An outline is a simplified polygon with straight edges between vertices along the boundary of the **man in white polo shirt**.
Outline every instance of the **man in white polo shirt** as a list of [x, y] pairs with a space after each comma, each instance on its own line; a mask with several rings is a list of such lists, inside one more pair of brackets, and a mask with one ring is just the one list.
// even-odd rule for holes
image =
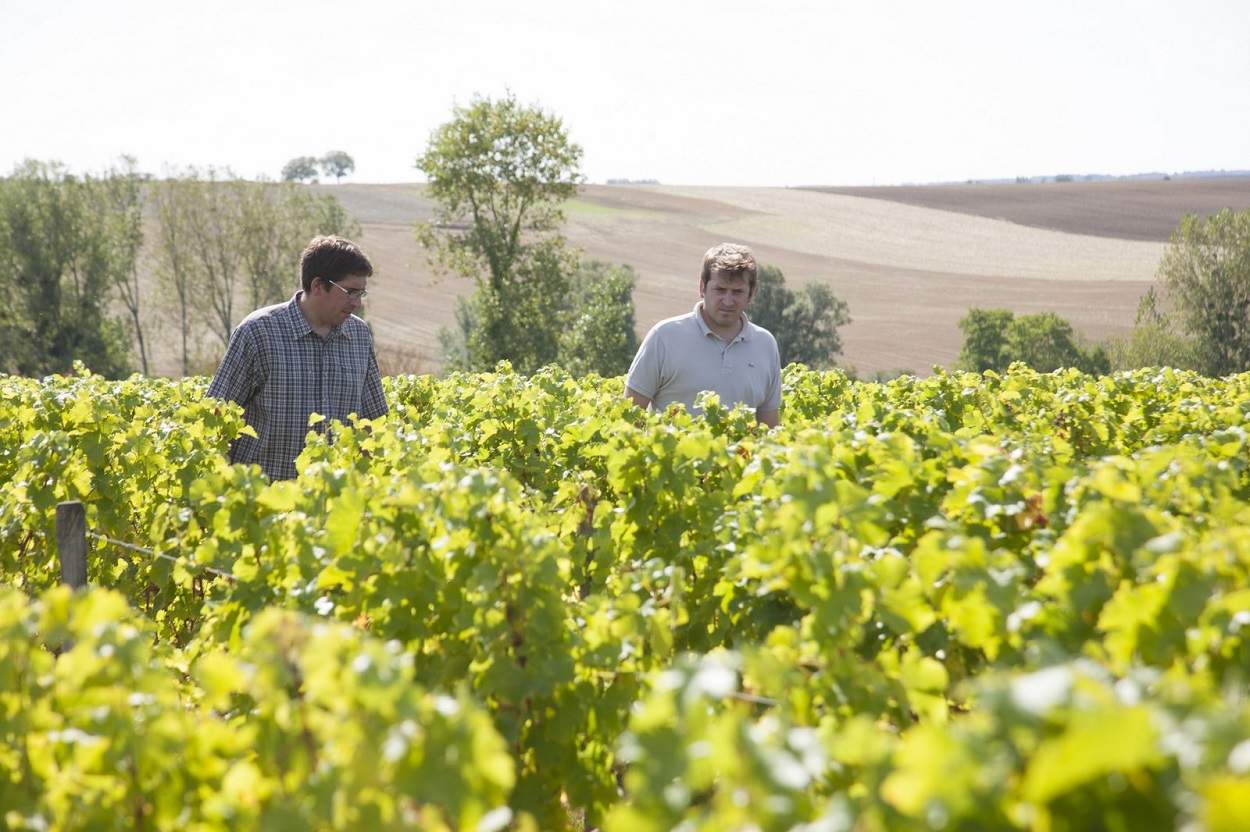
[[674, 403], [682, 403], [692, 413], [701, 412], [693, 405], [700, 391], [713, 390], [727, 408], [742, 403], [755, 410], [757, 420], [770, 427], [778, 425], [781, 400], [780, 356], [773, 334], [749, 321], [744, 310], [756, 291], [757, 264], [749, 247], [725, 242], [709, 250], [704, 257], [699, 290], [701, 299], [690, 313], [660, 321], [647, 333], [627, 374], [625, 395], [640, 407], [662, 410]]

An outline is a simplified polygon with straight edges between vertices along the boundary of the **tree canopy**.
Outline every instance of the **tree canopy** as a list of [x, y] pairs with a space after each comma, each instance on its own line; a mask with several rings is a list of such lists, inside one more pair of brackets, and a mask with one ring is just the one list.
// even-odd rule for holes
[[771, 332], [777, 342], [782, 366], [799, 362], [815, 369], [826, 369], [835, 366], [835, 356], [840, 355], [842, 347], [839, 328], [849, 324], [851, 319], [845, 302], [837, 298], [827, 284], [813, 280], [797, 292], [786, 287], [784, 275], [778, 267], [768, 264], [760, 264], [758, 269], [757, 290], [747, 310], [751, 320]]
[[281, 176], [283, 181], [299, 182], [312, 181], [317, 178], [319, 161], [313, 156], [300, 156], [289, 161], [282, 169]]
[[571, 282], [571, 310], [570, 319], [560, 338], [558, 364], [571, 374], [579, 376], [595, 373], [603, 377], [618, 376], [627, 370], [639, 346], [639, 341], [635, 329], [635, 310], [632, 294], [636, 281], [634, 270], [628, 265], [617, 266], [601, 261], [592, 261], [582, 265], [573, 275]]
[[499, 101], [476, 96], [468, 106], [453, 107], [453, 118], [432, 132], [427, 150], [415, 163], [428, 179], [427, 192], [436, 205], [431, 221], [417, 226], [417, 236], [434, 268], [474, 279], [478, 288], [470, 302], [473, 309], [459, 317], [461, 327], [470, 327], [465, 338], [465, 361], [469, 369], [490, 369], [500, 360], [510, 360], [518, 370], [532, 371], [557, 359], [563, 322], [560, 311], [568, 308], [569, 276], [576, 267], [577, 253], [568, 249], [559, 230], [564, 218], [562, 204], [575, 196], [584, 179], [578, 169], [583, 150], [570, 139], [561, 119], [534, 106], [522, 106], [511, 93]]
[[333, 176], [337, 183], [344, 176], [354, 171], [355, 165], [353, 158], [343, 150], [329, 152], [317, 162], [324, 176]]
[[1105, 373], [1110, 371], [1110, 360], [1104, 348], [1083, 346], [1067, 321], [1052, 312], [1044, 312], [1016, 317], [1010, 310], [972, 308], [959, 324], [966, 337], [957, 362], [960, 368], [977, 372], [987, 371], [1005, 372], [1013, 362], [1021, 362], [1038, 372], [1050, 372], [1061, 368], [1072, 367], [1088, 373]]
[[1203, 219], [1191, 214], [1184, 216], [1160, 262], [1158, 272], [1159, 292], [1147, 295], [1144, 323], [1151, 323], [1167, 331], [1178, 331], [1188, 340], [1195, 369], [1209, 376], [1216, 377], [1250, 370], [1250, 210], [1239, 212], [1227, 209]]
[[131, 373], [129, 339], [124, 324], [109, 313], [116, 280], [132, 274], [138, 246], [134, 225], [139, 215], [117, 174], [103, 178], [71, 176], [62, 166], [30, 161], [0, 181], [0, 289], [6, 300], [0, 307], [0, 371], [25, 375], [41, 375], [68, 372], [76, 359], [105, 377], [120, 377]]
[[157, 224], [155, 253], [162, 294], [171, 303], [182, 338], [183, 374], [190, 372], [192, 334], [205, 322], [224, 347], [241, 316], [254, 309], [289, 298], [299, 282], [298, 265], [301, 252], [311, 238], [319, 234], [355, 235], [360, 229], [334, 196], [313, 194], [293, 183], [258, 182], [239, 179], [230, 171], [192, 169], [153, 184], [152, 197]]

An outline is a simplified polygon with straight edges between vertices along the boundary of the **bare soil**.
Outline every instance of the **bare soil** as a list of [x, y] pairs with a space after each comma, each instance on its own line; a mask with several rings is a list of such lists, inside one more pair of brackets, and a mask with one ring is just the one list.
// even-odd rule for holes
[[[1167, 240], [1183, 214], [1250, 208], [1250, 179], [1188, 179], [1142, 182], [794, 189], [591, 185], [568, 206], [567, 239], [589, 258], [631, 265], [637, 273], [636, 318], [640, 336], [657, 320], [689, 310], [698, 299], [698, 278], [703, 252], [722, 240], [749, 244], [759, 260], [781, 268], [791, 288], [823, 280], [848, 304], [853, 321], [843, 332], [844, 351], [838, 363], [863, 375], [904, 370], [924, 375], [955, 362], [963, 338], [957, 322], [972, 307], [1011, 309], [1018, 314], [1054, 311], [1092, 342], [1124, 336], [1132, 329], [1139, 300], [1151, 284]], [[468, 279], [434, 275], [414, 237], [413, 224], [432, 215], [421, 185], [313, 185], [337, 197], [362, 226], [359, 240], [378, 268], [365, 312], [375, 331], [383, 373], [438, 371], [439, 328], [454, 326], [455, 299], [473, 291]]]
[[912, 186], [815, 188], [819, 192], [882, 199], [922, 207], [1005, 220], [1019, 224], [1077, 234], [1133, 240], [1167, 242], [1184, 214], [1209, 215], [1226, 208], [1240, 211], [1250, 208], [1250, 177], [1192, 178], [1102, 182], [1056, 182], [1052, 183], [917, 185]]

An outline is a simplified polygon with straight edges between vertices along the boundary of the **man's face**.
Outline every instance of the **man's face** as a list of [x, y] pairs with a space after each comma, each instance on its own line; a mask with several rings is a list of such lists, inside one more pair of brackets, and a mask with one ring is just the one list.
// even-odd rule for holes
[[345, 321], [363, 305], [363, 299], [358, 295], [367, 288], [367, 277], [360, 275], [349, 275], [335, 282], [325, 277], [319, 280], [322, 291], [317, 299], [318, 306], [324, 320], [333, 325], [338, 325]]
[[704, 312], [713, 323], [721, 327], [729, 327], [737, 324], [752, 295], [748, 278], [744, 275], [735, 274], [729, 276], [720, 272], [713, 272], [706, 285], [700, 285], [700, 295], [704, 302]]

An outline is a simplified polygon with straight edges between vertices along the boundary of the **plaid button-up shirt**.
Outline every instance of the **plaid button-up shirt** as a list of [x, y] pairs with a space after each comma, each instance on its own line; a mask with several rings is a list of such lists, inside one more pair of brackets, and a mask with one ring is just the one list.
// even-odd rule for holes
[[296, 478], [295, 458], [303, 451], [312, 413], [347, 422], [350, 413], [369, 420], [385, 415], [388, 411], [369, 328], [355, 315], [333, 329], [325, 340], [314, 332], [297, 304], [302, 293], [297, 292], [290, 301], [251, 312], [233, 332], [225, 355], [207, 390], [210, 397], [237, 402], [243, 407], [245, 420], [258, 433], [256, 438], [240, 436], [231, 448], [231, 461], [244, 464], [257, 463], [272, 480]]

